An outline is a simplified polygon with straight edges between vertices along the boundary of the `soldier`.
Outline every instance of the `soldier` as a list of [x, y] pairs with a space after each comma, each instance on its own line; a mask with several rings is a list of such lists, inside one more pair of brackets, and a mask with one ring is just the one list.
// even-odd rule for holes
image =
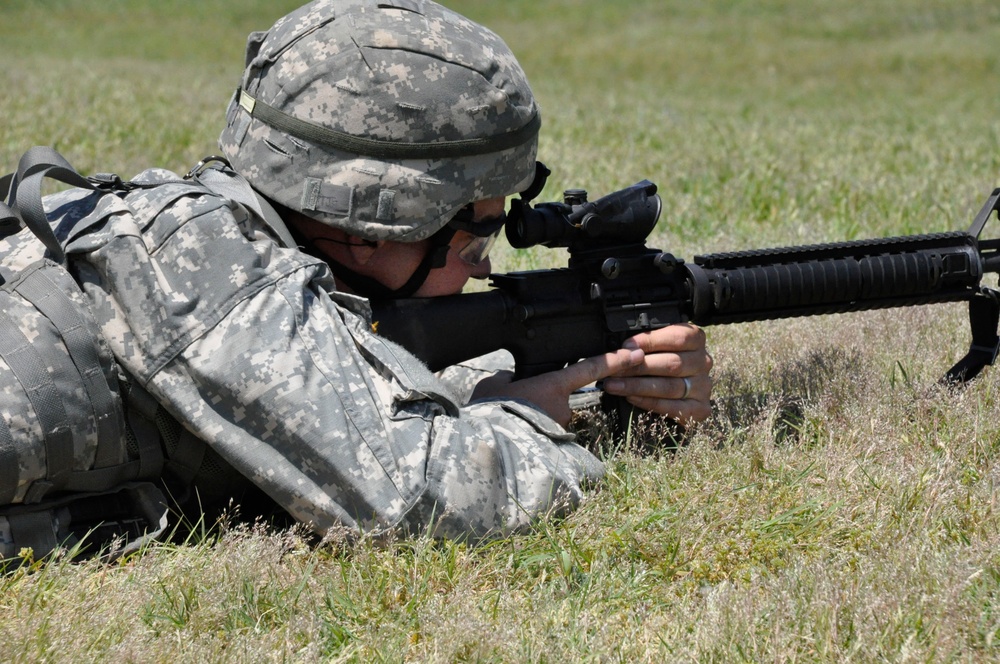
[[[307, 433], [289, 429], [290, 436], [309, 440], [310, 455], [330, 449], [329, 475], [316, 466], [309, 492], [267, 491], [300, 518], [324, 526], [331, 523], [425, 526], [433, 520], [443, 534], [505, 532], [524, 524], [559, 501], [577, 502], [582, 480], [600, 477], [602, 466], [563, 429], [569, 419], [568, 397], [571, 391], [601, 378], [608, 393], [625, 396], [636, 406], [688, 423], [709, 416], [710, 365], [703, 332], [693, 326], [675, 326], [636, 336], [621, 349], [542, 376], [513, 382], [508, 372], [479, 382], [468, 405], [448, 398], [444, 387], [416, 370], [414, 359], [365, 349], [377, 343], [345, 309], [364, 310], [345, 293], [384, 297], [433, 296], [460, 292], [468, 279], [490, 274], [488, 251], [502, 226], [505, 198], [524, 190], [534, 178], [540, 112], [517, 59], [496, 34], [432, 2], [411, 0], [380, 2], [318, 0], [279, 20], [267, 33], [251, 35], [242, 83], [231, 105], [220, 144], [231, 165], [279, 211], [303, 250], [331, 266], [337, 289], [332, 303], [310, 283], [302, 286], [315, 297], [268, 320], [288, 334], [287, 320], [302, 319], [290, 331], [315, 336], [298, 357], [302, 365], [320, 363], [329, 368], [323, 384], [307, 385], [271, 417], [299, 421], [328, 416], [336, 426], [306, 425]], [[274, 292], [261, 298], [268, 302], [283, 297]], [[299, 370], [292, 366], [286, 380], [292, 381]]]
[[[505, 197], [524, 191], [535, 178], [539, 111], [523, 72], [507, 46], [494, 33], [428, 0], [316, 0], [249, 38], [245, 71], [219, 142], [233, 170], [194, 172], [191, 179], [153, 168], [123, 185], [115, 178], [47, 198], [48, 219], [29, 224], [47, 243], [23, 233], [8, 239], [4, 265], [13, 271], [38, 259], [46, 248], [73, 273], [120, 372], [129, 450], [117, 450], [109, 439], [93, 463], [92, 441], [82, 440], [77, 458], [83, 489], [106, 491], [123, 479], [161, 482], [175, 501], [203, 510], [237, 499], [246, 517], [275, 505], [321, 534], [344, 528], [353, 533], [396, 529], [452, 537], [497, 535], [523, 528], [539, 515], [567, 510], [580, 500], [584, 483], [602, 477], [603, 465], [567, 431], [570, 392], [595, 380], [640, 408], [689, 424], [709, 416], [710, 362], [702, 330], [684, 324], [637, 335], [620, 349], [547, 374], [512, 382], [510, 372], [491, 373], [462, 395], [404, 350], [373, 333], [367, 298], [457, 294], [469, 279], [490, 273], [489, 248], [502, 227]], [[28, 495], [37, 502], [60, 487], [43, 465], [9, 487], [16, 503]], [[3, 537], [3, 524], [31, 535], [39, 518], [0, 517], [0, 544], [16, 551], [18, 537]], [[50, 550], [66, 530], [67, 518], [57, 516], [35, 550]], [[108, 521], [107, 506], [88, 510]], [[106, 372], [113, 395], [117, 399], [114, 372]], [[28, 179], [42, 176], [33, 166], [22, 173]], [[15, 395], [14, 402], [28, 412], [27, 400]], [[23, 185], [18, 200], [38, 187]], [[77, 529], [87, 521], [73, 513]], [[58, 458], [74, 461], [72, 449]]]

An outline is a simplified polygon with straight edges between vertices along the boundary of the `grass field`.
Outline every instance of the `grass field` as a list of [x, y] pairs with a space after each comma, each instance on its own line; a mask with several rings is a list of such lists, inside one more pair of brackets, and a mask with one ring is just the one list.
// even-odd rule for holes
[[[160, 545], [113, 565], [52, 563], [0, 577], [0, 659], [7, 661], [1000, 661], [1000, 373], [992, 369], [962, 393], [940, 389], [935, 381], [969, 346], [965, 308], [944, 305], [709, 329], [719, 403], [718, 416], [677, 453], [608, 452], [609, 475], [574, 516], [541, 522], [535, 531], [477, 548], [422, 539], [313, 548], [297, 534], [233, 528], [180, 545]], [[705, 0], [512, 0], [491, 3], [461, 0], [452, 7], [496, 29], [520, 56], [544, 111], [541, 157], [555, 172], [543, 197], [552, 199], [569, 186], [604, 193], [647, 177], [659, 184], [666, 208], [654, 243], [687, 258], [698, 252], [963, 229], [1000, 179], [1000, 5], [982, 0]], [[31, 144], [54, 144], [81, 170], [132, 173], [152, 164], [182, 171], [214, 149], [224, 107], [239, 77], [244, 37], [299, 4], [293, 1], [7, 0], [0, 52], [0, 164], [6, 172]], [[562, 255], [506, 250], [494, 264], [500, 270], [560, 264]], [[799, 414], [789, 426], [782, 417], [791, 404]]]

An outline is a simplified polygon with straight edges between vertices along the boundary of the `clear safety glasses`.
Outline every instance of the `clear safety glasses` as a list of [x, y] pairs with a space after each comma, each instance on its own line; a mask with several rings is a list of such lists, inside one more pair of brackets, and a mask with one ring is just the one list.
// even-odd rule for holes
[[469, 204], [460, 210], [448, 223], [448, 227], [457, 231], [462, 231], [474, 237], [455, 249], [462, 260], [471, 265], [477, 265], [485, 260], [503, 228], [506, 221], [506, 213], [495, 218], [477, 222], [473, 221], [474, 215], [474, 204]]
[[[476, 222], [474, 218], [474, 204], [470, 203], [457, 212], [447, 226], [452, 232], [463, 231], [474, 237], [457, 249], [458, 254], [467, 264], [476, 265], [485, 260], [507, 221], [507, 216], [505, 212], [495, 218]], [[520, 194], [521, 200], [526, 203], [535, 198], [542, 190], [551, 171], [542, 163], [536, 161], [534, 177], [529, 187]]]

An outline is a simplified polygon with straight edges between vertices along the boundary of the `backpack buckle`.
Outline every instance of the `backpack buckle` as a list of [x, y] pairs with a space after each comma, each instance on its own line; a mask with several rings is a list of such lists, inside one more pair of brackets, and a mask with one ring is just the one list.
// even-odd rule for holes
[[93, 184], [96, 188], [104, 190], [126, 190], [130, 189], [129, 184], [122, 180], [119, 175], [112, 173], [98, 173], [87, 177], [87, 180]]
[[185, 174], [183, 179], [188, 180], [197, 177], [200, 173], [209, 168], [214, 168], [218, 169], [231, 167], [229, 161], [225, 157], [217, 155], [210, 155], [201, 160]]

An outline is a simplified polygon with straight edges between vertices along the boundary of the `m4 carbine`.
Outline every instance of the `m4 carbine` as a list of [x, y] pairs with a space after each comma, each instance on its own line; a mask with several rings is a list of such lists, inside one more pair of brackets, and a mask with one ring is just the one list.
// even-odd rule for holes
[[962, 231], [695, 256], [690, 263], [661, 250], [647, 247], [645, 240], [659, 218], [662, 204], [654, 183], [644, 181], [589, 203], [583, 190], [567, 190], [564, 201], [531, 206], [527, 200], [515, 200], [505, 229], [510, 244], [519, 248], [537, 245], [568, 248], [568, 267], [492, 275], [489, 292], [372, 303], [378, 333], [405, 346], [435, 370], [502, 348], [511, 352], [516, 362], [515, 379], [558, 369], [577, 360], [620, 348], [624, 340], [636, 333], [682, 322], [712, 325], [968, 300], [973, 341], [969, 353], [946, 374], [947, 381], [961, 383], [972, 379], [998, 355], [999, 292], [981, 285], [985, 272], [1000, 272], [1000, 239], [980, 240], [984, 225], [1000, 205], [1000, 189], [995, 189], [967, 231]]

